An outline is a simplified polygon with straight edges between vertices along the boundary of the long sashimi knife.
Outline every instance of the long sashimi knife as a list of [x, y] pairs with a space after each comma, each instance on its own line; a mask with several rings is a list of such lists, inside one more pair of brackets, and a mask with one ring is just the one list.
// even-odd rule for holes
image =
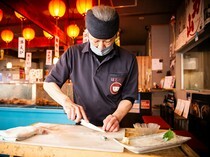
[[88, 128], [98, 131], [105, 133], [105, 131], [98, 127], [88, 122], [86, 122], [83, 118], [80, 123], [82, 125]]

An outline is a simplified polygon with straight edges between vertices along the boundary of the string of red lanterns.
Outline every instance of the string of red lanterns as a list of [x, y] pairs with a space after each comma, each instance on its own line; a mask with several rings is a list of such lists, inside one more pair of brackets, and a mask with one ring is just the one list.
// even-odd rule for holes
[[[52, 16], [57, 19], [58, 19], [64, 15], [65, 14], [66, 8], [65, 3], [61, 0], [51, 0], [48, 6], [49, 11], [51, 15]], [[85, 15], [87, 11], [87, 10], [92, 8], [92, 0], [77, 0], [76, 2], [76, 6], [79, 13], [83, 15]], [[80, 30], [78, 26], [76, 24], [72, 24], [67, 27], [67, 35], [72, 38], [74, 39], [75, 38], [79, 35]], [[8, 43], [12, 41], [14, 37], [14, 33], [10, 30], [8, 28], [7, 30], [3, 30], [1, 33], [1, 38], [7, 43]], [[29, 28], [24, 28], [22, 32], [24, 38], [28, 41], [32, 40], [35, 36], [35, 31], [31, 28], [27, 27]], [[22, 21], [24, 21], [26, 18], [20, 14], [18, 12], [14, 11], [15, 14], [17, 18], [18, 18]], [[49, 39], [53, 38], [54, 37], [50, 34], [44, 31], [43, 30], [43, 34]], [[2, 20], [3, 16], [3, 12], [0, 8], [0, 21]]]

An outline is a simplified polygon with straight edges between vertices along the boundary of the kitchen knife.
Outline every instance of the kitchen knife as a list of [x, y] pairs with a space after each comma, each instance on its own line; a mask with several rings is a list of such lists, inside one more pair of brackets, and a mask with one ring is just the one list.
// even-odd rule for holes
[[83, 118], [80, 123], [82, 125], [88, 128], [98, 131], [105, 133], [105, 131], [98, 127], [88, 122], [86, 122]]

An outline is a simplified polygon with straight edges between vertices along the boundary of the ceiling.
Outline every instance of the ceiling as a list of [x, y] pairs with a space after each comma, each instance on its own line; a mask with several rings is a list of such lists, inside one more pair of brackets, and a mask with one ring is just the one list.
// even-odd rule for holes
[[[49, 14], [48, 7], [50, 0], [8, 0], [0, 0], [0, 9], [2, 9], [4, 13], [3, 19], [0, 23], [0, 31], [6, 28], [10, 28], [15, 34], [15, 38], [12, 42], [7, 45], [0, 39], [0, 49], [5, 48], [12, 48], [17, 49], [17, 38], [21, 35], [21, 31], [23, 27], [30, 26], [35, 29], [36, 35], [35, 39], [32, 40], [28, 46], [36, 51], [40, 51], [41, 49], [53, 46], [53, 42], [45, 38], [42, 31], [45, 30], [50, 33], [55, 35], [57, 33], [60, 38], [60, 43], [67, 47], [72, 44], [72, 40], [66, 35], [65, 30], [66, 26], [72, 23], [76, 23], [80, 28], [80, 35], [77, 39], [82, 39], [82, 33], [85, 28], [84, 23], [84, 17], [77, 12], [75, 4], [76, 0], [63, 0], [68, 8], [64, 16], [58, 20], [56, 26], [56, 20]], [[112, 6], [116, 8], [120, 16], [120, 25], [121, 33], [120, 37], [121, 45], [146, 45], [147, 33], [148, 33], [146, 28], [151, 25], [169, 24], [171, 16], [175, 14], [177, 8], [182, 1], [180, 0], [93, 0], [93, 4], [96, 5], [103, 4]], [[14, 10], [18, 12], [28, 19], [23, 22], [14, 15]]]

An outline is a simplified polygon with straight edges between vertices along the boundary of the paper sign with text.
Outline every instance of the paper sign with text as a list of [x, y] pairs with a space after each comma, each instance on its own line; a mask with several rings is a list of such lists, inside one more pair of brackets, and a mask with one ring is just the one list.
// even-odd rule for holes
[[57, 36], [55, 36], [55, 46], [54, 44], [55, 48], [55, 56], [58, 57], [59, 57], [59, 37]]
[[52, 50], [46, 50], [46, 65], [52, 65]]
[[31, 67], [32, 55], [32, 53], [28, 53], [30, 52], [26, 53], [26, 57], [25, 64], [26, 67]]
[[18, 37], [18, 58], [25, 58], [25, 39], [22, 37]]

